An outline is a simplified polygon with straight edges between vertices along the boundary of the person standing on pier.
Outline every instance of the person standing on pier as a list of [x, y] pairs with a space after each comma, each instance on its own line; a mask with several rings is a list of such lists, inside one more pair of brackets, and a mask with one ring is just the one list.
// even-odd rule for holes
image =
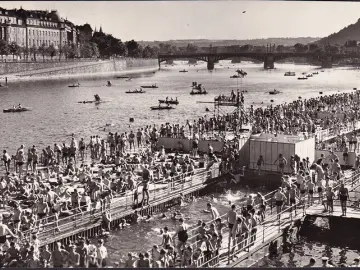
[[3, 150], [3, 155], [2, 160], [3, 160], [6, 172], [10, 171], [11, 158], [9, 154], [8, 154], [6, 150]]
[[342, 211], [342, 216], [346, 216], [347, 206], [347, 201], [349, 197], [348, 190], [344, 185], [344, 183], [341, 183], [338, 195], [339, 197], [340, 202]]
[[277, 161], [278, 163], [278, 167], [279, 171], [281, 174], [282, 175], [284, 174], [284, 170], [287, 163], [287, 160], [284, 158], [282, 154], [279, 154], [278, 159], [276, 159], [274, 163], [275, 165]]
[[211, 203], [208, 203], [207, 205], [207, 209], [212, 216], [212, 220], [214, 220], [218, 218], [219, 218], [220, 215], [219, 214], [218, 210], [214, 207], [213, 207]]
[[142, 194], [142, 200], [141, 204], [142, 206], [146, 203], [148, 206], [149, 204], [149, 186], [150, 176], [150, 172], [147, 165], [145, 165], [145, 166], [142, 173], [142, 182], [141, 184], [143, 185]]
[[276, 206], [277, 214], [278, 214], [277, 218], [280, 219], [280, 214], [282, 210], [283, 204], [286, 199], [286, 197], [284, 193], [283, 193], [281, 188], [279, 188], [275, 193], [274, 197]]
[[182, 249], [185, 248], [186, 243], [188, 239], [188, 235], [187, 231], [188, 229], [188, 225], [185, 223], [184, 222], [183, 218], [180, 218], [179, 221], [180, 224], [179, 225], [176, 229], [174, 236], [173, 234], [173, 239], [177, 236], [178, 236], [177, 247], [177, 253], [179, 257], [180, 261], [182, 261], [182, 255], [183, 257]]

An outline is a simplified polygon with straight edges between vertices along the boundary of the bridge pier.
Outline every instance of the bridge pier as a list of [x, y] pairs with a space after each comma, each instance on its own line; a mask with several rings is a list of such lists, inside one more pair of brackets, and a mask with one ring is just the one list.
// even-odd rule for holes
[[264, 61], [264, 69], [274, 69], [274, 56], [272, 55], [266, 55]]
[[322, 60], [321, 67], [324, 68], [332, 68], [332, 56], [325, 56]]
[[209, 70], [213, 70], [214, 68], [215, 63], [216, 61], [215, 57], [209, 56], [208, 55], [207, 68]]

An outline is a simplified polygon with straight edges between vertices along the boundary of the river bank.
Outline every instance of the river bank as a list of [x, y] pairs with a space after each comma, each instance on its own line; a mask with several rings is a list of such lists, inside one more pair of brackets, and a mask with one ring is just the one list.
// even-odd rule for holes
[[101, 78], [115, 76], [133, 75], [139, 73], [154, 72], [158, 69], [157, 59], [115, 59], [111, 60], [102, 60], [71, 62], [61, 62], [25, 63], [0, 63], [0, 73], [5, 83], [7, 77], [7, 82], [30, 81], [57, 80], [66, 79], [94, 78], [92, 77]]

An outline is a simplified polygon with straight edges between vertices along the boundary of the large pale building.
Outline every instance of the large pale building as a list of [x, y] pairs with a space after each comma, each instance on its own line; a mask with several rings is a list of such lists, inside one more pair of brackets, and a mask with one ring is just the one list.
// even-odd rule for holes
[[26, 48], [38, 47], [44, 44], [47, 46], [53, 45], [58, 49], [59, 49], [66, 44], [78, 44], [79, 30], [74, 24], [67, 20], [62, 19], [56, 10], [49, 11], [31, 10], [18, 9], [8, 10], [0, 8], [0, 39], [5, 40], [9, 43], [15, 42], [20, 46]]

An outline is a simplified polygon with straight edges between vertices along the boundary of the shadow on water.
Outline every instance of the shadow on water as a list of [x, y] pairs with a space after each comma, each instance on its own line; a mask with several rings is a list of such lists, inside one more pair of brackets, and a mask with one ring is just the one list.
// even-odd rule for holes
[[360, 244], [358, 240], [360, 236], [359, 225], [359, 221], [354, 219], [348, 219], [345, 221], [339, 218], [335, 221], [325, 217], [306, 217], [300, 232], [301, 237], [297, 241], [295, 237], [291, 237], [293, 244], [290, 253], [282, 253], [275, 258], [266, 261], [264, 267], [303, 267], [309, 264], [310, 258], [314, 258], [316, 262], [314, 266], [319, 267], [322, 265], [321, 260], [322, 257], [329, 257], [329, 262], [335, 266], [340, 266], [344, 264], [348, 265], [352, 263], [359, 255]]

